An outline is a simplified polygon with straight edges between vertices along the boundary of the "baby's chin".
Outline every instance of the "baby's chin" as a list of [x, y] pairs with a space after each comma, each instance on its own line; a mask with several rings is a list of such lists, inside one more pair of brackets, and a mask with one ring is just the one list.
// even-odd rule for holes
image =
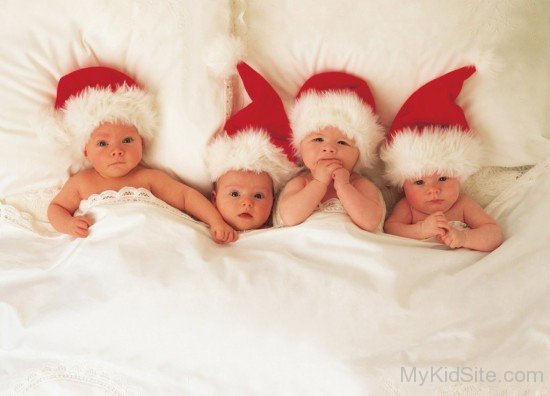
[[236, 220], [230, 220], [226, 219], [224, 220], [236, 230], [239, 231], [246, 231], [253, 230], [261, 228], [265, 225], [265, 222], [260, 224], [259, 223], [261, 222], [256, 221]]

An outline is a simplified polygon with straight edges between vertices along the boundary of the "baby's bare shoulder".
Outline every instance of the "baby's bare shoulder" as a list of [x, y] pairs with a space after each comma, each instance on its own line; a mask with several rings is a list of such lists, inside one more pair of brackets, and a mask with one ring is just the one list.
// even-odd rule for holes
[[313, 180], [309, 173], [304, 174], [298, 175], [291, 179], [287, 184], [292, 185], [300, 185], [305, 186], [305, 185]]
[[94, 182], [96, 173], [93, 169], [86, 169], [81, 171], [80, 171], [73, 175], [67, 180], [66, 185], [73, 186], [85, 186], [89, 184]]
[[475, 200], [468, 196], [464, 194], [460, 194], [455, 204], [454, 203], [454, 207], [458, 209], [462, 209], [472, 207], [480, 207], [480, 206]]
[[149, 168], [144, 167], [140, 166], [133, 170], [133, 176], [142, 180], [151, 181], [164, 178], [169, 177], [167, 173], [159, 169]]

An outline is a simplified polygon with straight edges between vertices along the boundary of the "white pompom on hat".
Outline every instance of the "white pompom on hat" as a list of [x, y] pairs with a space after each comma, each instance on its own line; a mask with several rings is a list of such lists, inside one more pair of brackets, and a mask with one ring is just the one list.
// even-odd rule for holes
[[266, 172], [271, 176], [276, 193], [292, 177], [296, 174], [298, 168], [294, 162], [294, 154], [290, 142], [290, 125], [282, 101], [271, 85], [258, 73], [243, 61], [236, 66], [244, 86], [252, 102], [229, 118], [225, 123], [224, 131], [213, 138], [206, 151], [206, 162], [210, 175], [211, 181], [215, 182], [223, 175], [231, 170], [238, 170], [251, 171], [257, 173]]
[[297, 94], [296, 101], [290, 114], [290, 120], [293, 133], [293, 144], [297, 153], [301, 141], [309, 134], [325, 127], [331, 126], [339, 128], [347, 137], [355, 140], [356, 145], [360, 152], [360, 156], [356, 168], [369, 168], [376, 162], [378, 146], [384, 137], [383, 128], [380, 124], [376, 114], [374, 98], [367, 83], [361, 78], [344, 72], [330, 71], [317, 74], [309, 78], [302, 86]]
[[470, 129], [462, 109], [455, 101], [461, 91], [464, 81], [476, 71], [475, 66], [468, 66], [450, 72], [431, 81], [421, 87], [411, 95], [401, 108], [395, 118], [380, 151], [380, 156], [385, 165], [386, 172], [385, 176], [392, 185], [402, 187], [405, 181], [416, 179], [436, 173], [457, 178], [463, 181], [479, 169], [483, 152], [481, 142], [476, 133]]

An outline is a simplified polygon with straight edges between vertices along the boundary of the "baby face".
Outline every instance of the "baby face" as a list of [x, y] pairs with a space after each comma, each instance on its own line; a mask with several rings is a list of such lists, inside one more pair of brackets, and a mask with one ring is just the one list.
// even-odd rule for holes
[[438, 174], [434, 174], [417, 180], [407, 180], [403, 186], [406, 198], [411, 207], [425, 214], [432, 214], [438, 211], [446, 212], [452, 207], [459, 197], [460, 191], [460, 179], [448, 177]]
[[113, 123], [103, 123], [93, 131], [90, 138], [85, 147], [85, 155], [90, 161], [95, 170], [102, 176], [108, 178], [121, 177], [126, 175], [139, 164], [142, 158], [143, 143], [142, 139], [134, 125]]
[[339, 129], [335, 127], [329, 126], [309, 134], [300, 142], [299, 153], [305, 165], [308, 169], [314, 169], [317, 165], [319, 161], [336, 159], [341, 162], [342, 166], [346, 169], [351, 172], [356, 164], [359, 157], [359, 149], [356, 147], [355, 140], [348, 137]]
[[225, 221], [234, 228], [241, 231], [260, 228], [268, 221], [273, 205], [273, 185], [271, 177], [265, 172], [257, 173], [246, 171], [237, 170], [227, 172], [218, 179], [216, 189], [212, 194], [212, 200]]

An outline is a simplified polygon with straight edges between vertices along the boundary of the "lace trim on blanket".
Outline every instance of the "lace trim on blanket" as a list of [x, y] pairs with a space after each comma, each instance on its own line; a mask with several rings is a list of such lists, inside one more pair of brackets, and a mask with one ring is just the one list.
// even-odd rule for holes
[[101, 205], [112, 205], [137, 202], [146, 204], [161, 208], [168, 211], [172, 214], [179, 217], [183, 217], [198, 223], [199, 222], [183, 212], [169, 205], [156, 197], [148, 190], [144, 188], [124, 187], [118, 191], [110, 190], [104, 191], [99, 194], [92, 194], [87, 200], [82, 200], [78, 209], [74, 214], [82, 214], [89, 210], [93, 207]]
[[126, 383], [120, 378], [115, 378], [102, 370], [96, 368], [74, 365], [68, 366], [61, 364], [48, 364], [38, 369], [34, 369], [27, 371], [22, 380], [17, 380], [13, 385], [11, 389], [13, 396], [26, 394], [31, 391], [35, 390], [45, 383], [54, 382], [77, 382], [99, 388], [107, 395], [118, 396], [126, 396], [134, 393]]
[[347, 213], [343, 205], [339, 199], [337, 198], [332, 198], [322, 203], [318, 204], [317, 209], [317, 211], [323, 212], [338, 213]]
[[34, 231], [32, 223], [32, 216], [25, 212], [21, 212], [13, 206], [5, 204], [0, 204], [0, 219], [7, 222], [19, 227]]

